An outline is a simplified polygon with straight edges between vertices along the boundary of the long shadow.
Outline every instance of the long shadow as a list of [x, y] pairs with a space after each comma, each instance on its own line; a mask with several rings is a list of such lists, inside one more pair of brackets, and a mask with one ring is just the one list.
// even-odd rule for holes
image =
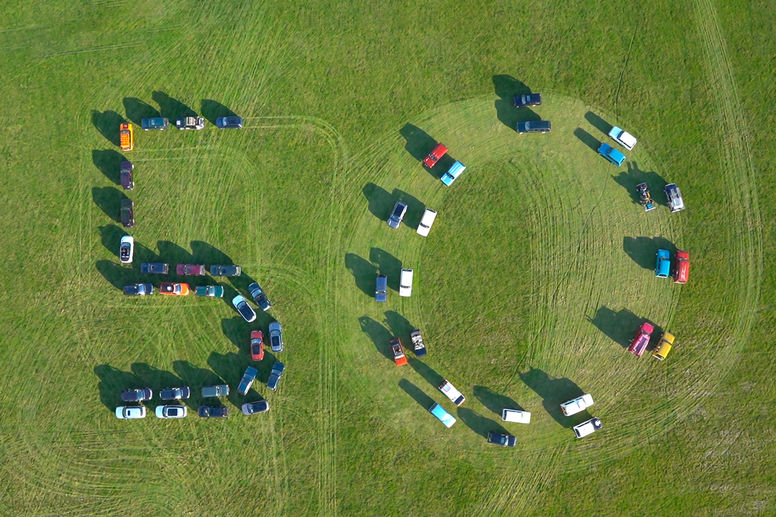
[[624, 237], [623, 242], [623, 249], [628, 256], [642, 268], [650, 270], [654, 270], [656, 266], [656, 254], [658, 249], [666, 249], [674, 255], [676, 251], [676, 247], [673, 243], [662, 237], [649, 238], [651, 237], [639, 236], [641, 237]]
[[[123, 99], [123, 103], [127, 118], [136, 124], [140, 125], [143, 118], [152, 118], [161, 116], [158, 110], [147, 103], [135, 97], [128, 97]], [[137, 129], [142, 129], [138, 127]]]
[[495, 94], [499, 97], [494, 104], [498, 120], [511, 129], [515, 130], [518, 121], [536, 120], [540, 120], [540, 117], [528, 107], [515, 108], [513, 104], [513, 99], [515, 95], [520, 94], [531, 93], [530, 88], [524, 83], [507, 74], [500, 74], [492, 76]]
[[222, 379], [211, 370], [206, 368], [199, 368], [184, 360], [177, 360], [173, 362], [173, 369], [181, 379], [184, 385], [190, 386], [191, 390], [191, 395], [189, 402], [192, 407], [198, 407], [204, 404], [212, 406], [218, 404], [218, 398], [211, 398], [203, 399], [201, 396], [201, 387], [215, 385], [226, 383]]
[[[437, 390], [439, 386], [444, 379], [441, 375], [428, 365], [426, 363], [407, 354], [406, 356], [411, 367], [427, 381], [431, 385]], [[405, 354], [407, 351], [405, 345]], [[407, 344], [403, 342], [403, 344]]]
[[111, 110], [103, 112], [92, 110], [92, 122], [96, 129], [110, 142], [114, 145], [119, 146], [119, 128], [120, 124], [126, 122], [126, 119], [116, 112]]
[[412, 157], [419, 161], [423, 160], [433, 148], [437, 145], [437, 141], [421, 129], [414, 125], [407, 123], [399, 130], [400, 135], [406, 140], [405, 149]]
[[193, 259], [196, 263], [209, 265], [218, 264], [234, 264], [232, 258], [219, 249], [206, 242], [197, 240], [195, 241], [191, 241], [190, 245], [192, 250]]
[[385, 312], [385, 321], [391, 333], [395, 336], [400, 337], [405, 347], [409, 344], [409, 334], [414, 328], [407, 319], [396, 311], [391, 310]]
[[644, 322], [644, 318], [640, 318], [630, 311], [626, 309], [622, 309], [616, 312], [605, 306], [600, 306], [592, 320], [588, 318], [590, 322], [608, 337], [623, 347], [627, 348], [639, 327]]
[[373, 319], [366, 316], [359, 317], [359, 322], [362, 330], [372, 341], [376, 349], [385, 357], [393, 362], [393, 355], [389, 347], [389, 343], [393, 336], [388, 329]]
[[92, 153], [93, 162], [98, 169], [111, 181], [116, 184], [120, 184], [120, 163], [127, 159], [120, 153], [114, 150], [93, 150]]
[[138, 274], [132, 269], [126, 268], [115, 262], [104, 260], [99, 260], [96, 264], [96, 268], [105, 279], [114, 287], [120, 290], [127, 284], [142, 282], [148, 282], [151, 280], [145, 279], [139, 280]]
[[181, 378], [170, 371], [158, 369], [147, 364], [138, 362], [131, 365], [131, 370], [141, 381], [143, 385], [151, 387], [154, 392], [154, 399], [158, 405], [173, 404], [185, 404], [190, 406], [189, 400], [163, 401], [159, 398], [159, 391], [166, 388], [179, 387], [186, 385]]
[[237, 349], [238, 353], [243, 354], [248, 354], [249, 352], [250, 329], [246, 327], [246, 323], [241, 316], [226, 319], [222, 319], [221, 326], [224, 334], [234, 345]]
[[[547, 373], [540, 369], [532, 368], [526, 372], [519, 373], [521, 379], [543, 399], [543, 406], [548, 413], [561, 425], [566, 428], [570, 428], [583, 420], [579, 418], [565, 417], [560, 408], [560, 404], [583, 394], [583, 392], [579, 386], [567, 378], [550, 378]], [[581, 414], [590, 418], [586, 411]]]
[[375, 282], [377, 271], [377, 267], [361, 257], [352, 253], [345, 254], [345, 262], [346, 268], [350, 271], [354, 278], [356, 285], [361, 291], [370, 296], [374, 296], [375, 290]]
[[576, 128], [573, 133], [579, 140], [592, 150], [597, 153], [600, 145], [600, 142], [586, 131], [580, 128]]
[[210, 123], [215, 125], [217, 117], [236, 116], [236, 113], [226, 106], [212, 99], [203, 99], [201, 102], [201, 110], [202, 116], [206, 118]]
[[[116, 225], [104, 225], [99, 228], [102, 243], [105, 248], [114, 255], [118, 256], [118, 252], [121, 238], [128, 233], [124, 229], [119, 227]], [[134, 246], [137, 247], [137, 242]]]
[[594, 127], [602, 133], [608, 136], [609, 131], [612, 129], [613, 125], [608, 123], [599, 116], [591, 111], [588, 111], [585, 115], [585, 119]]
[[[230, 393], [227, 399], [235, 406], [240, 407], [244, 397], [236, 391], [245, 370], [247, 366], [254, 366], [247, 355], [230, 352], [223, 354], [212, 352], [209, 356], [207, 361], [215, 373], [230, 385]], [[258, 394], [255, 388], [260, 381], [257, 377], [248, 393], [244, 396], [245, 400], [252, 400], [251, 397], [255, 398]]]
[[519, 404], [512, 399], [504, 395], [497, 393], [486, 387], [477, 385], [473, 389], [474, 396], [489, 410], [500, 416], [503, 409], [517, 409], [522, 411], [524, 409]]
[[386, 222], [395, 203], [395, 199], [386, 191], [373, 183], [368, 183], [363, 187], [362, 191], [368, 202], [368, 210], [376, 217]]
[[161, 91], [152, 91], [152, 98], [160, 107], [161, 116], [165, 117], [173, 121], [178, 118], [189, 116], [196, 116], [197, 114], [194, 110], [185, 104]]
[[135, 241], [135, 247], [133, 263], [135, 268], [139, 269], [140, 263], [145, 262], [164, 262], [160, 255], [136, 240]]
[[108, 364], [103, 364], [95, 367], [94, 372], [100, 380], [98, 387], [101, 402], [110, 410], [114, 411], [117, 406], [124, 404], [121, 399], [121, 393], [125, 390], [133, 388], [143, 388], [151, 386], [142, 385], [142, 381], [133, 373], [120, 370]]
[[628, 161], [626, 164], [628, 170], [612, 176], [615, 182], [622, 186], [630, 195], [633, 202], [639, 204], [640, 197], [636, 189], [637, 184], [646, 182], [655, 201], [662, 200], [662, 204], [668, 204], [663, 191], [666, 182], [660, 175], [653, 171], [644, 171], [639, 168], [637, 161]]
[[94, 187], [92, 190], [92, 196], [95, 203], [112, 221], [119, 222], [120, 220], [119, 213], [121, 200], [126, 198], [125, 194], [116, 188], [114, 187]]
[[402, 264], [399, 259], [382, 249], [374, 247], [370, 249], [370, 261], [376, 264], [379, 271], [387, 276], [388, 283], [388, 287], [398, 292]]
[[157, 241], [157, 247], [161, 256], [164, 257], [166, 262], [178, 264], [193, 263], [193, 256], [187, 250], [176, 244], [170, 241], [164, 240]]
[[416, 229], [420, 221], [422, 214], [425, 209], [425, 205], [413, 196], [399, 189], [394, 189], [392, 193], [392, 197], [397, 200], [399, 200], [407, 204], [407, 210], [402, 223], [413, 229]]
[[427, 411], [435, 401], [419, 388], [411, 382], [403, 378], [398, 381], [399, 387], [403, 390], [425, 410]]
[[506, 430], [497, 422], [483, 416], [468, 408], [458, 407], [457, 414], [460, 420], [477, 434], [487, 439], [488, 432], [492, 431], [500, 433], [506, 433], [511, 434]]

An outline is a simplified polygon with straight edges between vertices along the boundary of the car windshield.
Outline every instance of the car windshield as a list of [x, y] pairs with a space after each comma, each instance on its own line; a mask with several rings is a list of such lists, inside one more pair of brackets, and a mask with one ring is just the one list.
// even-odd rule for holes
[[403, 208], [401, 205], [397, 205], [394, 210], [393, 216], [397, 218], [400, 214]]

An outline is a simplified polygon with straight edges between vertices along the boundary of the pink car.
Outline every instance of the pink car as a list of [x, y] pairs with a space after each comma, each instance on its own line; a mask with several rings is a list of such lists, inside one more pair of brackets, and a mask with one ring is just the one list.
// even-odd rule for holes
[[653, 325], [648, 322], [643, 322], [638, 332], [629, 346], [628, 351], [641, 358], [648, 345], [654, 328]]

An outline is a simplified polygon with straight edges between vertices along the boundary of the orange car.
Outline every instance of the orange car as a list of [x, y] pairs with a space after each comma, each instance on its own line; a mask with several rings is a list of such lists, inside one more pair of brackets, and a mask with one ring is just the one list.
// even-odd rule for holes
[[173, 295], [184, 296], [190, 294], [190, 289], [188, 283], [161, 282], [159, 288], [159, 293], [167, 295]]
[[132, 151], [134, 146], [134, 142], [133, 125], [130, 123], [120, 123], [120, 147], [122, 151]]

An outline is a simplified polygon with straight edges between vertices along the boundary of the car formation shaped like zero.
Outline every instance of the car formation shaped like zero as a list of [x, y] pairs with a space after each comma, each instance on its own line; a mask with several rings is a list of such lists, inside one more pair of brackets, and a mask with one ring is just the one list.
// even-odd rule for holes
[[144, 131], [155, 130], [166, 130], [169, 126], [169, 119], [162, 117], [153, 117], [149, 118], [145, 118], [141, 119], [141, 126]]
[[416, 356], [425, 356], [427, 353], [426, 347], [419, 329], [413, 329], [410, 334], [410, 338], [413, 346], [413, 350]]
[[397, 366], [407, 365], [407, 359], [405, 355], [403, 346], [399, 337], [394, 337], [389, 343], [394, 360]]
[[668, 202], [669, 208], [671, 212], [675, 212], [684, 210], [685, 208], [681, 192], [676, 184], [672, 183], [668, 184], [664, 187], [664, 191]]
[[463, 172], [467, 167], [460, 162], [456, 160], [451, 167], [445, 172], [441, 178], [442, 183], [446, 186], [450, 186]]
[[538, 120], [536, 121], [521, 121], [517, 122], [516, 126], [516, 130], [519, 134], [530, 133], [547, 133], [551, 131], [551, 121]]
[[151, 295], [155, 292], [152, 283], [137, 283], [123, 286], [123, 294], [130, 296], [138, 296]]
[[125, 402], [140, 402], [148, 400], [151, 400], [153, 396], [153, 392], [151, 388], [133, 388], [125, 390], [121, 394], [121, 400]]
[[262, 413], [269, 410], [269, 404], [265, 399], [260, 401], [246, 403], [241, 406], [242, 413], [245, 415], [250, 415], [258, 413]]
[[637, 142], [637, 139], [627, 132], [616, 126], [611, 128], [608, 134], [612, 139], [618, 143], [623, 147], [629, 151], [633, 149]]
[[610, 162], [616, 166], [621, 166], [625, 159], [625, 155], [620, 151], [605, 143], [601, 143], [598, 149], [598, 153]]
[[245, 371], [243, 376], [238, 386], [237, 392], [241, 395], [246, 395], [254, 381], [258, 373], [257, 369], [251, 366], [248, 366]]
[[185, 400], [189, 398], [191, 391], [189, 386], [182, 386], [180, 387], [175, 387], [162, 389], [160, 392], [160, 399], [165, 401], [172, 400]]
[[206, 418], [228, 418], [228, 407], [224, 406], [200, 406], [198, 409], [198, 413], [199, 417]]
[[282, 377], [285, 370], [285, 364], [276, 360], [273, 365], [269, 376], [267, 382], [267, 388], [273, 391], [277, 389], [279, 382]]
[[148, 274], [165, 274], [165, 275], [169, 273], [169, 264], [165, 263], [143, 262], [140, 269], [141, 273]]
[[145, 418], [146, 414], [146, 408], [143, 406], [118, 406], [115, 411], [115, 414], [118, 419], [140, 419]]
[[187, 415], [187, 410], [186, 406], [176, 405], [162, 405], [156, 407], [155, 412], [157, 418], [164, 419], [172, 419], [185, 418]]
[[378, 274], [376, 278], [375, 293], [375, 300], [378, 302], [386, 302], [387, 298], [387, 276], [383, 274]]
[[134, 147], [134, 129], [132, 123], [121, 123], [119, 127], [119, 131], [120, 149], [123, 151], [132, 151]]
[[655, 276], [659, 278], [668, 278], [671, 272], [671, 267], [670, 254], [669, 250], [663, 249], [658, 249], [656, 255], [656, 261]]

